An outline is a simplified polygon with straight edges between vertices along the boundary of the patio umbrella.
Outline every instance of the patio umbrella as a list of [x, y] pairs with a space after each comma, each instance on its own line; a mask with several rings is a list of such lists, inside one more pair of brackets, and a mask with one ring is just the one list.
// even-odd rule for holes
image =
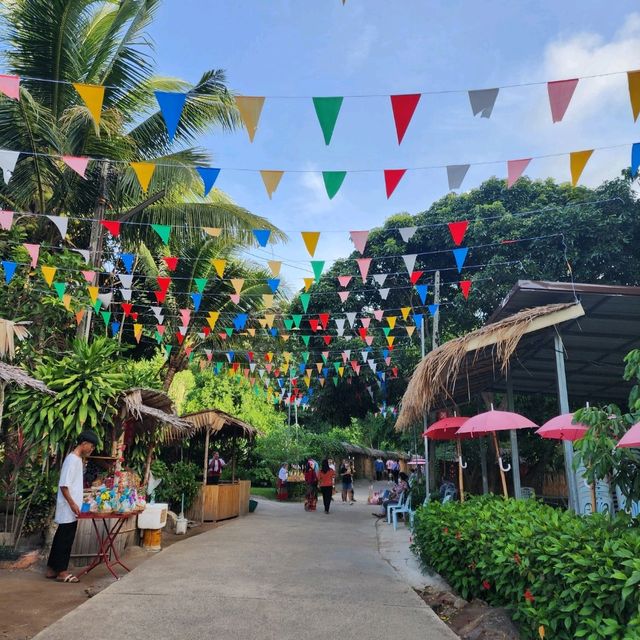
[[505, 472], [511, 470], [511, 466], [504, 467], [501, 456], [496, 431], [507, 431], [525, 428], [537, 428], [538, 426], [527, 418], [519, 414], [513, 412], [497, 411], [492, 408], [490, 411], [479, 414], [468, 419], [457, 433], [460, 435], [484, 435], [491, 434], [496, 451], [497, 461], [499, 466], [504, 497], [508, 497]]
[[461, 439], [471, 437], [466, 435], [458, 435], [459, 428], [469, 419], [466, 417], [460, 417], [454, 416], [444, 418], [432, 424], [423, 434], [423, 436], [433, 440], [456, 440], [456, 446], [458, 458], [458, 474], [460, 501], [464, 503], [464, 492], [463, 469], [468, 466], [462, 461]]
[[543, 438], [573, 441], [581, 439], [588, 429], [587, 425], [573, 422], [574, 413], [567, 413], [555, 417], [548, 421], [535, 432]]
[[617, 447], [636, 448], [634, 447], [640, 448], [640, 423], [637, 423], [629, 429], [629, 430], [621, 439], [616, 446]]

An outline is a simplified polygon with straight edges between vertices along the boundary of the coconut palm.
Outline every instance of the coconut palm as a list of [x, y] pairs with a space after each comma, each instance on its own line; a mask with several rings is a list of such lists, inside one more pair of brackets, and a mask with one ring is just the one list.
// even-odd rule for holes
[[[264, 219], [254, 215], [218, 193], [207, 199], [193, 196], [196, 191], [202, 193], [202, 182], [193, 167], [211, 165], [210, 153], [194, 144], [197, 138], [215, 128], [230, 130], [240, 124], [233, 97], [226, 87], [222, 70], [206, 70], [196, 84], [154, 75], [153, 47], [146, 33], [160, 0], [4, 0], [0, 19], [3, 27], [5, 72], [21, 76], [20, 101], [0, 96], [0, 149], [23, 151], [9, 184], [0, 183], [0, 205], [7, 210], [89, 217], [100, 203], [106, 203], [106, 217], [144, 222], [150, 216], [166, 224], [183, 225], [176, 233], [198, 235], [200, 226], [221, 227], [224, 233], [242, 242], [251, 242], [251, 228], [273, 229], [272, 240], [285, 238]], [[171, 141], [154, 97], [154, 90], [188, 93], [175, 138]], [[71, 83], [76, 82], [106, 86], [100, 123], [96, 123]], [[157, 163], [147, 194], [143, 192], [129, 164], [131, 160]], [[85, 180], [52, 155], [86, 156], [111, 162], [90, 162]], [[89, 244], [89, 224], [70, 226], [71, 237], [83, 248]], [[149, 226], [140, 226], [137, 232], [150, 235]], [[131, 232], [131, 226], [123, 225], [123, 236]]]

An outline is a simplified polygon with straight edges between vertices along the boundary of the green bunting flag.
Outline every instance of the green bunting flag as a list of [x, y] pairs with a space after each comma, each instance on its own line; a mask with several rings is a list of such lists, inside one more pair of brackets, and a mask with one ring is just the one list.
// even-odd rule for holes
[[333, 382], [336, 387], [338, 386], [338, 377], [333, 377]]
[[302, 314], [293, 314], [292, 317], [294, 323], [296, 328], [300, 328], [300, 326], [302, 318]]
[[346, 171], [323, 171], [322, 173], [324, 182], [328, 197], [331, 199], [337, 194], [346, 176]]
[[159, 344], [162, 342], [163, 338], [161, 334], [157, 331], [155, 333], [155, 338], [158, 344]]
[[172, 349], [172, 345], [168, 344], [169, 345], [165, 345], [165, 358], [168, 359], [170, 355]]
[[96, 301], [93, 306], [94, 311], [95, 313], [99, 313], [101, 309], [102, 305], [102, 303], [100, 300], [96, 300]]
[[388, 337], [390, 332], [391, 332], [391, 327], [383, 327], [383, 331], [385, 335], [385, 337]]
[[106, 328], [107, 326], [108, 328], [109, 324], [111, 315], [111, 311], [102, 311], [101, 314], [102, 317]]
[[53, 282], [53, 286], [56, 291], [60, 299], [62, 302], [66, 288], [66, 283], [57, 282]]
[[169, 239], [171, 231], [171, 225], [167, 225], [151, 224], [152, 228], [160, 237], [165, 245], [169, 243]]
[[341, 363], [339, 362], [334, 362], [333, 365], [336, 371], [336, 373], [339, 373], [339, 369], [341, 365]]
[[314, 97], [313, 101], [315, 109], [323, 134], [326, 145], [329, 145], [331, 140], [339, 112], [343, 101], [343, 97]]
[[233, 332], [233, 328], [226, 327], [225, 329], [224, 329], [228, 337], [231, 337]]
[[293, 319], [286, 318], [283, 320], [285, 326], [288, 331], [291, 331], [293, 326]]
[[308, 361], [310, 353], [307, 351], [303, 351], [305, 352], [302, 352], [303, 359], [305, 363]]
[[194, 281], [196, 285], [197, 289], [199, 293], [203, 293], [204, 290], [206, 286], [208, 279], [206, 278], [195, 278]]
[[312, 336], [306, 335], [302, 335], [304, 336], [301, 336], [303, 341], [306, 347], [307, 346], [308, 348], [310, 337]]
[[310, 300], [310, 294], [306, 293], [301, 293], [300, 295], [300, 299], [305, 313], [307, 312]]
[[310, 262], [314, 273], [316, 283], [320, 282], [320, 277], [324, 268], [325, 261], [315, 260]]

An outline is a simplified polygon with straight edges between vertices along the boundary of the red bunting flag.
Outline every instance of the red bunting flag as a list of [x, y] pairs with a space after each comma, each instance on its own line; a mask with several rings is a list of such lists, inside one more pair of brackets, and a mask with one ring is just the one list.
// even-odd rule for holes
[[325, 329], [326, 331], [328, 323], [329, 319], [329, 313], [320, 313], [319, 316], [320, 323], [324, 331]]
[[462, 242], [469, 224], [467, 220], [461, 221], [448, 223], [448, 227], [452, 238], [456, 246], [459, 246]]
[[133, 305], [130, 303], [122, 302], [121, 304], [121, 308], [122, 308], [124, 313], [127, 317], [131, 315], [131, 313]]
[[155, 291], [154, 294], [158, 303], [161, 304], [163, 303], [166, 297], [166, 291]]
[[116, 221], [102, 220], [101, 223], [109, 232], [113, 237], [118, 237], [120, 232], [120, 221]]
[[171, 282], [171, 278], [166, 276], [162, 277], [163, 276], [159, 276], [155, 279], [157, 279], [157, 283], [159, 287], [162, 292], [166, 293]]
[[390, 97], [399, 145], [401, 143], [413, 116], [421, 96], [421, 94], [406, 94], [404, 95], [392, 95]]
[[313, 318], [309, 318], [309, 323], [313, 332], [315, 333], [317, 331], [319, 323], [318, 319]]
[[423, 274], [425, 272], [421, 271], [413, 271], [411, 274], [410, 279], [412, 284], [415, 285], [420, 278]]
[[360, 336], [363, 340], [365, 340], [367, 336], [367, 329], [363, 327], [357, 330]]
[[459, 282], [459, 285], [462, 293], [465, 299], [468, 299], [472, 283], [471, 280], [464, 280]]
[[406, 169], [388, 169], [384, 171], [385, 186], [387, 198], [389, 199], [393, 193], [406, 172]]
[[323, 337], [325, 344], [328, 346], [330, 344], [331, 340], [331, 336], [330, 335], [326, 335]]
[[168, 270], [170, 271], [174, 271], [177, 267], [178, 261], [178, 257], [163, 257], [163, 260], [167, 266]]
[[176, 336], [179, 344], [182, 345], [184, 341], [184, 337], [180, 332], [176, 332]]

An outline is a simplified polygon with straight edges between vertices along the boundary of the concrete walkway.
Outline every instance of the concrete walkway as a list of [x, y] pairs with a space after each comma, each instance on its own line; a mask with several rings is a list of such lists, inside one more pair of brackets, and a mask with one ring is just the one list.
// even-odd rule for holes
[[36, 636], [37, 640], [102, 640], [199, 639], [213, 637], [222, 640], [297, 640], [301, 638], [338, 637], [342, 640], [396, 637], [417, 637], [435, 640], [456, 638], [379, 553], [373, 509], [362, 501], [351, 506], [334, 501], [331, 514], [325, 515], [319, 503], [319, 511], [305, 514], [302, 504], [283, 504], [261, 500], [256, 513], [229, 522], [219, 528], [181, 542], [161, 552]]

